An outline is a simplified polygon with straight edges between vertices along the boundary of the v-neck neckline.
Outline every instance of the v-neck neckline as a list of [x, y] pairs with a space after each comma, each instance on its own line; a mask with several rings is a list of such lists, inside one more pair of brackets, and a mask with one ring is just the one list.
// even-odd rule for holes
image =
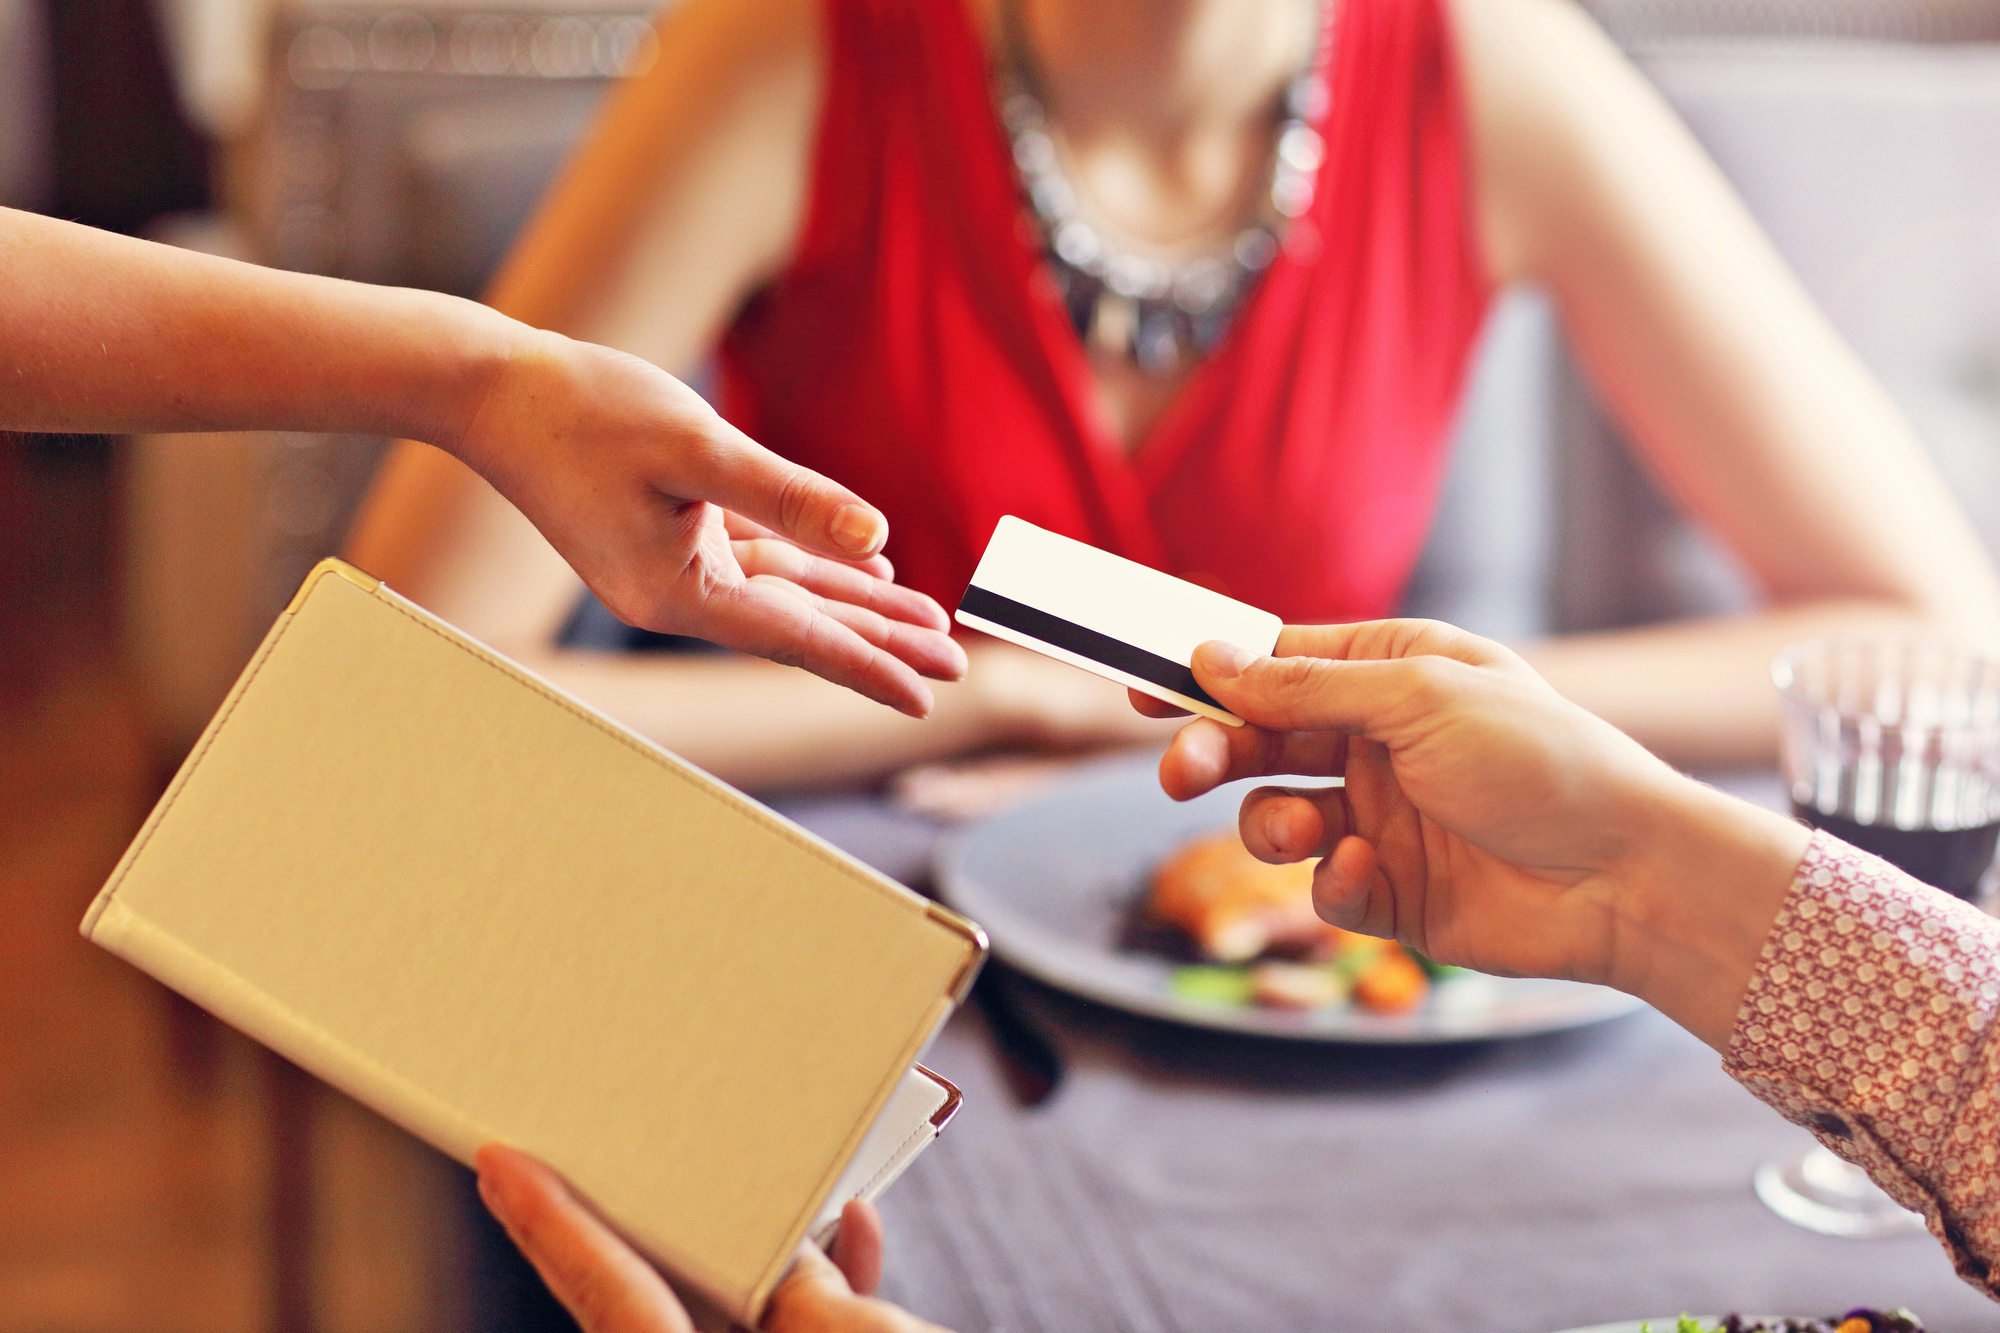
[[1292, 277], [1298, 268], [1291, 235], [1300, 225], [1315, 226], [1314, 215], [1321, 212], [1333, 154], [1327, 128], [1337, 97], [1331, 81], [1342, 17], [1353, 0], [1324, 0], [1315, 69], [1329, 93], [1313, 128], [1329, 147], [1316, 175], [1313, 207], [1304, 217], [1294, 220], [1280, 249], [1235, 314], [1221, 341], [1205, 356], [1129, 450], [1100, 410], [1097, 382], [1088, 349], [1047, 277], [1042, 229], [1023, 196], [1008, 134], [992, 94], [997, 56], [975, 19], [968, 0], [955, 5], [969, 49], [976, 53], [990, 133], [988, 143], [1020, 209], [1020, 224], [1007, 227], [1018, 265], [1028, 278], [1023, 295], [1038, 335], [1037, 342], [1061, 392], [1076, 435], [1096, 463], [1126, 474], [1143, 494], [1185, 450], [1189, 432], [1180, 424], [1211, 391], [1220, 364], [1236, 358], [1246, 328], [1254, 320], [1278, 279]]

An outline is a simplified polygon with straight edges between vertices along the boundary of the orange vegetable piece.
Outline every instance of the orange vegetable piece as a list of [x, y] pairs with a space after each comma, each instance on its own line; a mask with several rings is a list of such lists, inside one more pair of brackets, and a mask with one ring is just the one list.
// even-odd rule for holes
[[1362, 1007], [1372, 1012], [1394, 1014], [1411, 1012], [1422, 1004], [1429, 990], [1429, 979], [1421, 967], [1398, 945], [1392, 942], [1383, 949], [1374, 964], [1356, 980], [1352, 997]]

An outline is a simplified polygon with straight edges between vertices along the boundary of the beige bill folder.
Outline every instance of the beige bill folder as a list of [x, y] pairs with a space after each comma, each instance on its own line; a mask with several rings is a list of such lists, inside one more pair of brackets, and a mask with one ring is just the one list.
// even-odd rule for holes
[[273, 628], [87, 914], [85, 935], [464, 1162], [486, 1141], [509, 1142], [550, 1162], [681, 1285], [753, 1324], [803, 1236], [826, 1232], [846, 1196], [873, 1194], [895, 1176], [956, 1106], [956, 1092], [912, 1063], [968, 987], [986, 949], [979, 929], [893, 882], [486, 649], [352, 567], [330, 560], [317, 567]]

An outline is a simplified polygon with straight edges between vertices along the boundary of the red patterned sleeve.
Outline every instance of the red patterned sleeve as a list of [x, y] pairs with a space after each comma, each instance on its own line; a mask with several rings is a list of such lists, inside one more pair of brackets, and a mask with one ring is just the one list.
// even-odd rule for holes
[[1864, 1168], [1893, 1198], [1924, 1216], [1966, 1280], [2000, 1296], [2000, 1044], [1990, 1039], [2000, 998], [2000, 921], [1919, 882], [1872, 856], [1816, 832], [1768, 937], [1739, 1014], [1723, 1065], [1728, 1072], [1787, 1118], [1807, 1128], [1832, 1151]]

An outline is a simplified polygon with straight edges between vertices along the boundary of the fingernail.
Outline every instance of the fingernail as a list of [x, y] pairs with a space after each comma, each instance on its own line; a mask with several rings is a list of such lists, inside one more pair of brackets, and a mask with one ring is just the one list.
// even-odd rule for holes
[[1205, 673], [1228, 680], [1238, 677], [1257, 660], [1257, 655], [1248, 650], [1224, 641], [1217, 640], [1204, 643], [1196, 650]]
[[1265, 843], [1275, 853], [1281, 856], [1289, 855], [1283, 822], [1275, 810], [1268, 809], [1263, 811], [1260, 821], [1260, 832]]
[[842, 505], [834, 512], [831, 522], [831, 535], [837, 545], [857, 555], [871, 554], [886, 537], [886, 522], [878, 512], [863, 504], [851, 502]]

